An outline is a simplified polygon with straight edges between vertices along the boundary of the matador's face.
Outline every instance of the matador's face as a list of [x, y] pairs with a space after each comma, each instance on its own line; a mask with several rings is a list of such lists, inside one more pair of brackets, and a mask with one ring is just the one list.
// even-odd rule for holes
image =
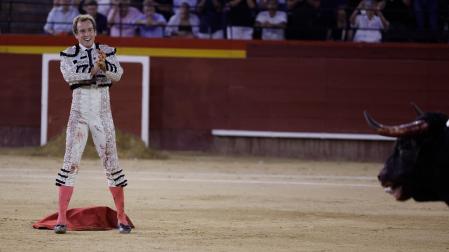
[[75, 35], [79, 43], [87, 48], [91, 48], [95, 42], [96, 32], [91, 21], [87, 20], [86, 21], [82, 21], [77, 23], [77, 31], [78, 31]]

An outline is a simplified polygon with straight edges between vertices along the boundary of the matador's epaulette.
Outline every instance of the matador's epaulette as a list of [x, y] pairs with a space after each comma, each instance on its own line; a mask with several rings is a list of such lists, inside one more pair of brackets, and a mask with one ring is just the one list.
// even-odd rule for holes
[[116, 54], [116, 49], [112, 47], [106, 45], [100, 44], [96, 44], [97, 49], [101, 49], [104, 53], [105, 51], [106, 57], [108, 57]]
[[77, 56], [80, 51], [80, 48], [78, 44], [77, 44], [73, 46], [61, 52], [60, 51], [60, 56], [70, 57], [74, 57]]

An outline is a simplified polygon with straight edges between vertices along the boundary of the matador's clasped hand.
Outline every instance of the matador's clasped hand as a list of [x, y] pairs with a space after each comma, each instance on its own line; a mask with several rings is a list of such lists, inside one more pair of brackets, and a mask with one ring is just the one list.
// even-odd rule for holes
[[102, 71], [106, 71], [106, 65], [105, 63], [106, 55], [102, 50], [98, 50], [98, 57], [96, 63], [96, 64]]

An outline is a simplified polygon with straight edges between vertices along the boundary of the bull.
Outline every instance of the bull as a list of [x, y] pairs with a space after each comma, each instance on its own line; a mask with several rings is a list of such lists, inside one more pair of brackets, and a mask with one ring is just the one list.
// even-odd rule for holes
[[399, 201], [405, 201], [411, 198], [418, 202], [427, 201], [442, 201], [449, 205], [449, 129], [447, 123], [449, 118], [446, 114], [435, 112], [423, 112], [417, 105], [412, 104], [418, 114], [415, 120], [411, 122], [398, 125], [388, 126], [375, 121], [365, 110], [364, 115], [368, 125], [376, 131], [378, 135], [393, 137], [397, 137], [393, 151], [386, 161], [383, 167], [378, 175], [378, 179], [385, 191], [391, 194]]

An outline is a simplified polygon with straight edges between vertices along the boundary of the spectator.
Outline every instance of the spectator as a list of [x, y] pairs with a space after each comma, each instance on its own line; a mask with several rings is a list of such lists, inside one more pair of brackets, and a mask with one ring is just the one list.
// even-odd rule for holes
[[332, 13], [335, 14], [338, 9], [344, 7], [348, 6], [348, 0], [320, 0], [320, 7], [326, 12]]
[[304, 0], [287, 0], [287, 9], [289, 12], [293, 11], [304, 3]]
[[371, 2], [372, 1], [361, 1], [357, 7], [353, 12], [350, 19], [352, 27], [357, 29], [354, 36], [354, 41], [361, 42], [381, 42], [382, 38], [381, 30], [389, 28], [389, 22], [385, 18], [379, 9], [378, 5]]
[[287, 19], [288, 19], [286, 31], [286, 38], [289, 39], [299, 39], [299, 17], [298, 13], [305, 2], [305, 0], [287, 0]]
[[113, 5], [108, 15], [108, 22], [110, 29], [110, 35], [114, 37], [131, 37], [135, 36], [136, 32], [136, 23], [135, 25], [136, 20], [140, 19], [143, 15], [137, 8], [130, 6], [130, 0], [112, 0]]
[[414, 23], [412, 12], [411, 4], [411, 0], [383, 0], [380, 4], [380, 8], [382, 11], [386, 20], [388, 20], [390, 24], [389, 29], [384, 34], [384, 41], [392, 41], [399, 42], [408, 41], [413, 38], [412, 31], [412, 27]]
[[170, 37], [180, 37], [193, 38], [198, 36], [199, 30], [199, 26], [200, 22], [198, 16], [194, 14], [190, 13], [190, 7], [187, 2], [183, 2], [178, 12], [173, 15], [170, 19], [166, 28], [166, 35]]
[[325, 40], [327, 37], [327, 20], [321, 9], [321, 0], [289, 0], [288, 3], [289, 8], [291, 11], [288, 22], [288, 38], [291, 39], [319, 40]]
[[[267, 10], [268, 8], [268, 2], [269, 4], [270, 0], [256, 0], [257, 9], [260, 10]], [[285, 11], [287, 10], [287, 4], [286, 0], [278, 0], [277, 2], [278, 6], [278, 10]]]
[[173, 14], [173, 0], [151, 0], [152, 2], [156, 7], [156, 12], [161, 14], [164, 16], [165, 20], [169, 20], [170, 18]]
[[[343, 27], [337, 28], [337, 27], [342, 24], [342, 20], [338, 19], [345, 16], [346, 20], [348, 17], [346, 13], [347, 0], [320, 0], [320, 7], [321, 11], [320, 15], [321, 15], [325, 26], [326, 26], [325, 30], [327, 35], [326, 34], [326, 39], [330, 39], [333, 30], [337, 29], [338, 32], [342, 32], [346, 37], [347, 29], [341, 28]], [[349, 26], [349, 22], [344, 22]], [[341, 37], [338, 39], [336, 40], [341, 40]]]
[[277, 0], [270, 0], [267, 5], [267, 11], [263, 11], [258, 14], [256, 18], [256, 27], [262, 27], [262, 40], [285, 40], [284, 30], [286, 26], [287, 21], [287, 17], [286, 13], [282, 11], [278, 11], [278, 4]]
[[[111, 7], [111, 0], [97, 0], [97, 7], [98, 5], [97, 11], [106, 17], [107, 17], [108, 14]], [[86, 14], [86, 12], [83, 7], [84, 5], [85, 0], [75, 0], [79, 2], [78, 7], [80, 14]]]
[[416, 20], [418, 31], [422, 32], [426, 30], [426, 28], [433, 32], [437, 31], [438, 27], [438, 0], [413, 0], [413, 4]]
[[109, 12], [111, 8], [111, 0], [97, 0], [98, 2], [98, 12], [107, 17]]
[[352, 37], [352, 32], [349, 28], [349, 24], [348, 22], [346, 8], [345, 10], [344, 6], [341, 6], [337, 8], [336, 13], [336, 19], [334, 23], [331, 26], [329, 30], [329, 34], [328, 38], [329, 40], [340, 41], [345, 41]]
[[222, 12], [223, 2], [220, 0], [200, 0], [197, 7], [198, 12], [200, 17], [200, 30], [198, 34], [199, 38], [208, 39], [223, 39], [224, 37], [223, 21]]
[[72, 33], [72, 22], [75, 17], [79, 14], [78, 10], [72, 5], [70, 0], [53, 0], [53, 7], [49, 13], [47, 19], [47, 21], [44, 27], [44, 31], [48, 34], [55, 35], [67, 35]]
[[143, 9], [144, 15], [139, 19], [135, 23], [139, 25], [140, 36], [150, 38], [159, 38], [164, 37], [164, 27], [167, 23], [165, 18], [161, 14], [157, 13], [153, 0], [145, 0], [143, 4]]
[[253, 13], [256, 8], [256, 3], [252, 0], [226, 0], [227, 18], [228, 24], [227, 31], [228, 39], [236, 39], [251, 40], [253, 36], [253, 32], [254, 18]]
[[85, 0], [71, 0], [71, 4], [75, 7], [77, 8], [79, 14], [86, 14], [86, 13], [83, 8], [83, 7]]
[[441, 40], [439, 41], [447, 43], [449, 42], [448, 38], [449, 36], [449, 1], [445, 1], [447, 2], [441, 4], [439, 9], [441, 26], [442, 33], [441, 34]]
[[191, 8], [190, 11], [195, 11], [198, 1], [196, 0], [173, 0], [173, 4], [172, 9], [174, 14], [176, 14], [179, 10], [181, 6], [184, 2], [188, 4], [190, 7]]
[[108, 34], [108, 28], [107, 17], [104, 15], [98, 12], [98, 2], [95, 0], [82, 0], [80, 3], [80, 13], [83, 14], [88, 14], [94, 18], [96, 22], [96, 25], [97, 35], [103, 34], [104, 35]]

